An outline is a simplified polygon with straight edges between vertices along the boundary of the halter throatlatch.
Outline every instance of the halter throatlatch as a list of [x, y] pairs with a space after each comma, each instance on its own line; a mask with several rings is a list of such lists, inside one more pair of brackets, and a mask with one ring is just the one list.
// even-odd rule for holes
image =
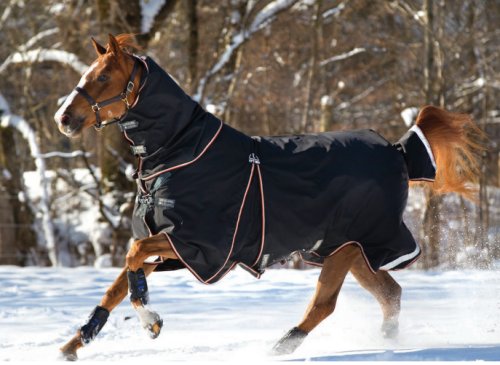
[[113, 103], [121, 101], [125, 103], [127, 109], [131, 108], [128, 98], [135, 86], [134, 81], [138, 68], [138, 62], [139, 61], [135, 60], [132, 72], [127, 83], [123, 92], [118, 95], [105, 100], [100, 102], [95, 101], [88, 93], [85, 89], [77, 86], [75, 90], [80, 94], [87, 100], [90, 105], [92, 110], [95, 114], [96, 118], [96, 122], [94, 128], [99, 131], [100, 130], [107, 125], [115, 123], [119, 120], [117, 119], [107, 123], [103, 123], [99, 112], [103, 107]]

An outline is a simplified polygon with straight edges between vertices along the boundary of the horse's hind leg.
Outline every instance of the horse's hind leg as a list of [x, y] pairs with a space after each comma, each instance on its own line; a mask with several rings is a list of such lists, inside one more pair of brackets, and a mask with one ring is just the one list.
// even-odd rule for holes
[[318, 281], [315, 293], [307, 309], [303, 320], [280, 339], [273, 348], [272, 353], [278, 355], [291, 354], [301, 344], [310, 331], [311, 331], [334, 311], [339, 293], [342, 285], [352, 263], [360, 254], [359, 248], [353, 245], [348, 245], [332, 256], [325, 259]]
[[[73, 361], [77, 359], [77, 350], [83, 346], [90, 343], [95, 338], [106, 322], [110, 312], [126, 297], [128, 289], [127, 276], [127, 268], [125, 268], [109, 288], [108, 288], [99, 305], [95, 308], [86, 324], [79, 329], [74, 337], [60, 349], [62, 355], [64, 359]], [[145, 265], [144, 270], [145, 274], [148, 275], [154, 270], [155, 265]]]
[[372, 294], [380, 304], [383, 314], [383, 321], [381, 329], [385, 338], [394, 338], [398, 333], [399, 322], [398, 321], [401, 304], [401, 299], [402, 287], [385, 271], [378, 271], [374, 273], [370, 271], [365, 261], [360, 255], [354, 262], [351, 268], [351, 272], [360, 285]]

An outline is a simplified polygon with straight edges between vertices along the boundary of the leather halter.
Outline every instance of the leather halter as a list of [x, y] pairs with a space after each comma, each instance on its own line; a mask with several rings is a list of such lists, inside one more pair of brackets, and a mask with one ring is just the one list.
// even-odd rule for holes
[[130, 107], [130, 103], [128, 101], [128, 97], [133, 90], [135, 85], [134, 80], [138, 70], [138, 61], [134, 59], [134, 64], [132, 72], [126, 85], [123, 92], [118, 95], [105, 100], [100, 102], [95, 101], [88, 93], [85, 89], [77, 86], [75, 90], [85, 98], [90, 105], [92, 110], [95, 114], [96, 118], [96, 122], [94, 128], [99, 131], [100, 130], [107, 125], [115, 123], [119, 121], [119, 118], [115, 118], [115, 119], [107, 123], [103, 123], [99, 112], [102, 107], [106, 106], [113, 103], [121, 101], [125, 103], [127, 109], [131, 108]]

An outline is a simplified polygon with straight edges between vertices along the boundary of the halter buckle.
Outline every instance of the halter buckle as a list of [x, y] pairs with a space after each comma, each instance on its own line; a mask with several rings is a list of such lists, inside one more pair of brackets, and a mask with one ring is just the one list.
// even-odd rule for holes
[[129, 109], [130, 108], [130, 104], [127, 98], [127, 94], [126, 93], [122, 93], [120, 96], [121, 100], [126, 104], [127, 109]]
[[127, 94], [132, 92], [134, 87], [134, 83], [133, 81], [129, 81], [127, 85], [126, 90]]
[[98, 103], [91, 105], [91, 107], [95, 114], [96, 113], [101, 109], [101, 108]]

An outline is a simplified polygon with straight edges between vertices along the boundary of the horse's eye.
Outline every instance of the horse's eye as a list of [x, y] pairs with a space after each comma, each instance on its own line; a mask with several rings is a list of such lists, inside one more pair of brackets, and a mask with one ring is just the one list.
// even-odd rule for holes
[[100, 82], [104, 82], [108, 80], [109, 78], [109, 76], [105, 74], [102, 74], [98, 76], [97, 79]]

